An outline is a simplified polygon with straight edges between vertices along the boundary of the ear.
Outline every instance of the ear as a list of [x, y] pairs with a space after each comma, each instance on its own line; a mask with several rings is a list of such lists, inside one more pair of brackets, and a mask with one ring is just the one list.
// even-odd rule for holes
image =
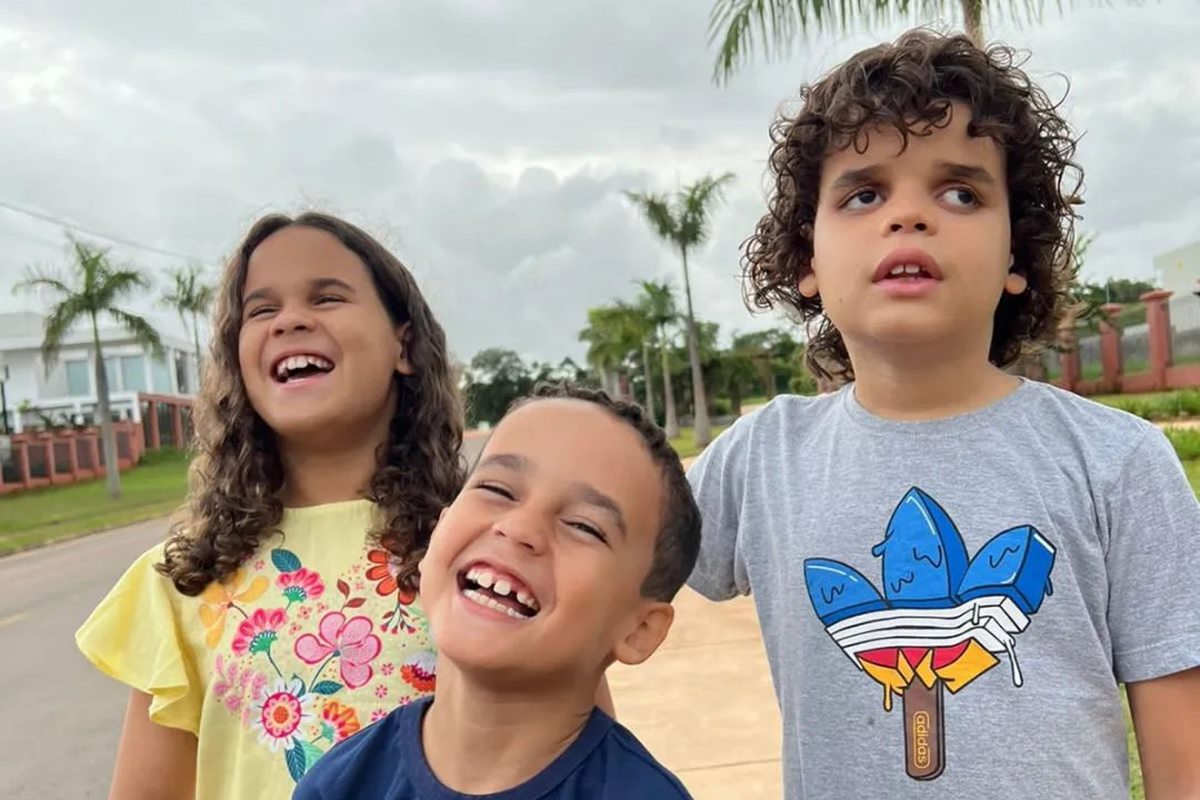
[[1010, 271], [1006, 277], [1004, 288], [1005, 292], [1012, 295], [1019, 295], [1025, 292], [1028, 287], [1028, 280], [1024, 274]]
[[623, 664], [632, 665], [640, 664], [649, 658], [662, 643], [670, 629], [674, 615], [674, 608], [670, 603], [658, 601], [644, 601], [636, 613], [633, 626], [618, 642], [613, 652], [614, 657]]
[[799, 293], [804, 297], [810, 299], [815, 298], [819, 293], [817, 276], [815, 271], [810, 264], [806, 273], [798, 281], [797, 286]]
[[407, 376], [413, 375], [415, 371], [408, 357], [408, 345], [411, 334], [411, 322], [405, 322], [395, 328], [395, 335], [397, 342], [397, 354], [395, 366], [395, 371], [399, 374]]

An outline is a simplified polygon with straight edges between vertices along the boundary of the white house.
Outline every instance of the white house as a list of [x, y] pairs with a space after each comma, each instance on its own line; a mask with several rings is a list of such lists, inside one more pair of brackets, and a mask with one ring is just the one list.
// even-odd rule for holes
[[1200, 241], [1156, 256], [1152, 262], [1158, 278], [1158, 284], [1161, 288], [1175, 292], [1176, 297], [1190, 295], [1200, 292]]
[[[90, 422], [97, 401], [94, 383], [94, 355], [90, 328], [79, 326], [65, 337], [56, 362], [47, 373], [41, 353], [45, 316], [36, 312], [0, 313], [0, 381], [4, 379], [4, 400], [11, 432], [16, 433], [39, 422], [39, 412], [51, 418]], [[198, 387], [195, 349], [189, 341], [166, 334], [160, 334], [165, 353], [160, 357], [148, 352], [120, 327], [110, 323], [101, 325], [99, 335], [104, 355], [112, 410], [119, 418], [140, 422], [141, 410], [137, 398], [139, 393], [185, 396], [194, 395]]]

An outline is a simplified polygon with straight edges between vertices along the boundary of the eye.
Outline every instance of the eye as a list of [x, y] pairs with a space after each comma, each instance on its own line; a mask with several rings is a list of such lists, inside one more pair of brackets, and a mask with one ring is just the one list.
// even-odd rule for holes
[[504, 498], [508, 500], [513, 500], [516, 498], [511, 491], [504, 486], [492, 483], [478, 483], [475, 488]]
[[971, 189], [964, 187], [954, 187], [943, 192], [942, 197], [950, 206], [957, 208], [972, 208], [981, 204], [978, 195]]
[[246, 314], [246, 318], [254, 318], [262, 316], [272, 311], [273, 307], [266, 305], [259, 305], [249, 310]]
[[566, 524], [571, 527], [588, 534], [605, 543], [608, 541], [607, 536], [597, 527], [589, 523], [581, 521], [568, 521]]
[[849, 210], [864, 210], [878, 205], [882, 200], [882, 196], [880, 192], [873, 188], [864, 188], [855, 192], [844, 201], [842, 208]]
[[339, 303], [344, 302], [344, 298], [334, 295], [325, 294], [317, 297], [313, 304], [318, 305], [322, 305], [332, 303]]

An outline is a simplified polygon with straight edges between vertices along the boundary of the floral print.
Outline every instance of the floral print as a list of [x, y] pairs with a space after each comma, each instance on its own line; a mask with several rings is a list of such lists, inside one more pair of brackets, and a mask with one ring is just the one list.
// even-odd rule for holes
[[[414, 593], [400, 589], [388, 552], [367, 547], [344, 575], [333, 579], [303, 564], [298, 554], [283, 548], [272, 549], [249, 570], [239, 570], [226, 583], [209, 587], [200, 597], [198, 612], [207, 648], [214, 652], [210, 692], [221, 713], [232, 714], [297, 782], [329, 748], [386, 715], [390, 709], [433, 690], [436, 660], [428, 649], [428, 628]], [[230, 636], [228, 620], [232, 614], [236, 624]], [[263, 607], [251, 605], [262, 598]]]

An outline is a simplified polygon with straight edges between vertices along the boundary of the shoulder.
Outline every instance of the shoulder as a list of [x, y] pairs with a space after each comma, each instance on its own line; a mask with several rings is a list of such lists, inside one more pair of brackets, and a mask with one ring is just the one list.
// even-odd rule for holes
[[1068, 448], [1086, 460], [1109, 465], [1119, 471], [1135, 453], [1170, 448], [1163, 433], [1153, 424], [1122, 410], [1110, 407], [1046, 383], [1030, 383], [1018, 412], [1027, 423], [1038, 429], [1051, 447]]
[[790, 444], [796, 444], [795, 439], [820, 428], [823, 421], [838, 410], [844, 400], [842, 391], [816, 396], [778, 395], [766, 404], [741, 415], [706, 448], [697, 461], [697, 466], [746, 458], [748, 452], [760, 450], [764, 445], [773, 449], [786, 440]]
[[606, 736], [604, 747], [608, 761], [617, 774], [611, 776], [609, 786], [616, 790], [611, 796], [628, 800], [641, 800], [681, 798], [690, 799], [690, 795], [676, 776], [659, 763], [630, 731], [615, 721]]

